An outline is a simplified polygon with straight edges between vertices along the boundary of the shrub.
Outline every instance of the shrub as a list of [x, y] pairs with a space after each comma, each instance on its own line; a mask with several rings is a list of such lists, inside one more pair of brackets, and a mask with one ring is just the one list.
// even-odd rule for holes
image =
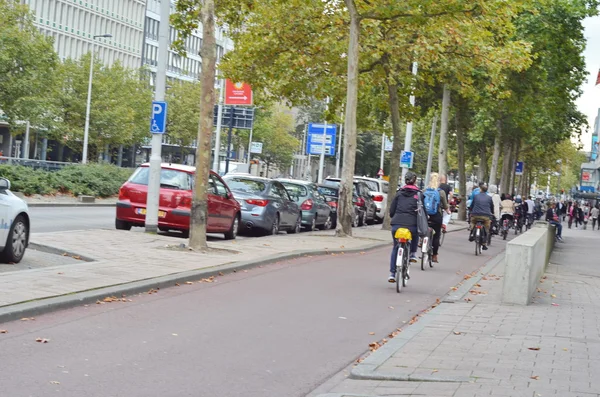
[[21, 192], [26, 195], [40, 194], [44, 195], [60, 193], [79, 195], [90, 195], [98, 197], [109, 197], [117, 194], [121, 185], [127, 180], [132, 173], [132, 169], [121, 168], [113, 165], [101, 164], [79, 165], [68, 166], [56, 172], [42, 170], [16, 165], [6, 165], [0, 165], [0, 177], [5, 177], [11, 181], [11, 190]]

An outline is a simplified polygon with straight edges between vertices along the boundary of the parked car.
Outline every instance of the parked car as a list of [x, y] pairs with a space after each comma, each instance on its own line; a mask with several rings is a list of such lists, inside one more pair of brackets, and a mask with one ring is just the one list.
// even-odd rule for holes
[[0, 178], [0, 218], [2, 222], [0, 226], [0, 242], [4, 242], [0, 254], [0, 262], [5, 263], [18, 263], [22, 260], [29, 242], [30, 224], [30, 220], [27, 203], [23, 200], [13, 194], [10, 190], [10, 181], [4, 178]]
[[376, 222], [382, 223], [384, 219], [387, 206], [388, 193], [389, 187], [389, 183], [382, 179], [377, 179], [373, 178], [363, 177], [356, 176], [355, 179], [366, 183], [370, 189], [370, 193], [377, 208], [376, 213]]
[[244, 231], [258, 230], [275, 235], [281, 230], [296, 234], [300, 231], [302, 218], [299, 207], [290, 197], [287, 191], [281, 182], [264, 178], [244, 175], [228, 175], [223, 178], [232, 190], [234, 197], [241, 205], [241, 223]]
[[[353, 226], [362, 226], [366, 224], [371, 224], [375, 222], [375, 218], [377, 211], [377, 207], [370, 193], [370, 190], [368, 186], [364, 181], [354, 180], [353, 183], [354, 187], [353, 192], [353, 202], [355, 206], [355, 217], [353, 220]], [[339, 187], [341, 180], [340, 178], [336, 178], [328, 177], [323, 181], [323, 185]]]
[[300, 207], [302, 218], [302, 227], [310, 231], [316, 228], [323, 230], [329, 230], [332, 226], [332, 222], [331, 215], [332, 209], [327, 203], [325, 198], [319, 192], [316, 184], [302, 180], [286, 179], [278, 179], [286, 189], [289, 195]]
[[[183, 232], [186, 237], [189, 233], [193, 187], [194, 181], [195, 167], [175, 164], [162, 164], [161, 168], [158, 229], [164, 231], [174, 230]], [[241, 209], [228, 187], [218, 175], [211, 171], [208, 180], [209, 184], [207, 229], [207, 233], [223, 233], [226, 239], [236, 239], [239, 230], [241, 218]], [[129, 230], [134, 226], [145, 226], [146, 209], [149, 174], [149, 164], [142, 164], [121, 187], [117, 204], [115, 225], [118, 230]]]
[[337, 224], [338, 210], [339, 188], [334, 186], [323, 184], [318, 184], [317, 187], [318, 192], [324, 197], [326, 202], [329, 206], [331, 210], [331, 227], [335, 228]]

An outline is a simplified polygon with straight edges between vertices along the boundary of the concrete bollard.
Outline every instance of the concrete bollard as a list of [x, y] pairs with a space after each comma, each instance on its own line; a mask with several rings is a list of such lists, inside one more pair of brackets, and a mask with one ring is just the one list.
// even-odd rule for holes
[[78, 195], [78, 201], [82, 203], [94, 203], [95, 201], [95, 197], [93, 196], [84, 195], [80, 195], [79, 197]]

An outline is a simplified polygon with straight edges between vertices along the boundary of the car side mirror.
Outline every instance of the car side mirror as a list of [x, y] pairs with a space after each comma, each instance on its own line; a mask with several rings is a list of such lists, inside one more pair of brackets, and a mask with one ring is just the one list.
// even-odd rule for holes
[[0, 190], [9, 190], [11, 185], [9, 180], [5, 178], [0, 178]]
[[234, 198], [233, 194], [231, 192], [227, 192], [226, 194], [226, 198], [229, 199], [233, 200]]

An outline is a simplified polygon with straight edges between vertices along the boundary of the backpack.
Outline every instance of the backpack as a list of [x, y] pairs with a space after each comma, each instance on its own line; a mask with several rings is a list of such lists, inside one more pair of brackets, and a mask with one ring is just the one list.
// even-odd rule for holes
[[428, 215], [434, 215], [438, 213], [439, 208], [441, 200], [440, 194], [437, 189], [431, 188], [427, 188], [424, 192], [424, 199], [425, 209]]

